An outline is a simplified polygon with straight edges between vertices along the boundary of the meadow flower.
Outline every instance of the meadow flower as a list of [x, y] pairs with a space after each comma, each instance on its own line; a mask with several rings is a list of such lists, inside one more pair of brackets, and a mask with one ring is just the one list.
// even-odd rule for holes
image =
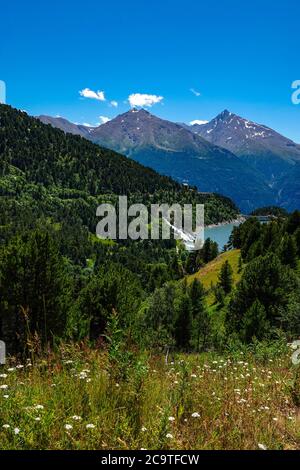
[[8, 388], [8, 385], [4, 384], [5, 385], [1, 385], [0, 388], [0, 389], [4, 390]]
[[87, 374], [84, 372], [80, 372], [79, 376], [78, 376], [80, 380], [86, 379], [87, 378]]
[[197, 378], [197, 375], [195, 374], [191, 374], [191, 378]]
[[95, 429], [95, 425], [93, 424], [87, 424], [86, 427], [86, 429]]
[[15, 368], [8, 368], [7, 370], [8, 372], [12, 372], [15, 371]]
[[3, 398], [8, 399], [9, 397], [9, 395], [3, 395]]
[[141, 430], [142, 432], [146, 432], [147, 430], [147, 428], [146, 427], [142, 427]]
[[42, 420], [41, 419], [40, 417], [36, 417], [35, 420], [36, 421], [38, 422]]
[[7, 374], [0, 374], [0, 378], [7, 378]]
[[264, 444], [260, 444], [259, 442], [258, 447], [260, 450], [267, 450], [267, 448]]
[[66, 424], [65, 427], [66, 430], [70, 430], [73, 429], [73, 426], [69, 424]]
[[173, 439], [173, 435], [170, 433], [169, 432], [166, 436], [166, 438], [171, 439]]
[[175, 421], [175, 417], [171, 416], [167, 419], [171, 422], [174, 422]]
[[72, 419], [75, 421], [80, 421], [82, 418], [79, 416], [75, 415], [71, 417], [73, 418]]
[[36, 405], [33, 407], [37, 410], [43, 410], [44, 408], [44, 406], [42, 405], [38, 405], [40, 404]]
[[14, 427], [14, 434], [18, 435], [20, 433], [20, 429], [16, 427], [15, 429]]
[[17, 364], [16, 369], [23, 369], [24, 367], [24, 365], [18, 365]]
[[5, 424], [1, 427], [5, 429], [9, 429], [10, 427], [10, 425], [9, 424]]
[[191, 416], [194, 418], [200, 418], [200, 414], [198, 412], [194, 412]]

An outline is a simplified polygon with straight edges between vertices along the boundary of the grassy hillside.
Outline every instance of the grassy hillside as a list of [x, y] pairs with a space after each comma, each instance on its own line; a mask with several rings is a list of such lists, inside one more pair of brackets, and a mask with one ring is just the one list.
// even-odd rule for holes
[[205, 288], [209, 289], [213, 283], [214, 286], [218, 280], [218, 276], [221, 269], [223, 263], [228, 260], [233, 270], [233, 274], [234, 282], [236, 283], [241, 279], [241, 275], [238, 271], [238, 265], [240, 254], [240, 250], [233, 250], [221, 254], [217, 258], [210, 262], [201, 269], [196, 273], [188, 277], [188, 283], [191, 283], [195, 278], [199, 280], [203, 284]]

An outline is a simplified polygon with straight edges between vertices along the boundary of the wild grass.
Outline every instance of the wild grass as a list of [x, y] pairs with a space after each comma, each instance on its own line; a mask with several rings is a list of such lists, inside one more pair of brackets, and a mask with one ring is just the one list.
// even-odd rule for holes
[[198, 279], [203, 284], [206, 289], [210, 289], [211, 285], [216, 285], [218, 281], [218, 276], [222, 266], [225, 261], [228, 260], [233, 270], [233, 279], [235, 284], [240, 280], [241, 276], [239, 272], [238, 266], [240, 254], [240, 250], [230, 250], [232, 251], [225, 252], [220, 255], [215, 259], [207, 264], [196, 273], [187, 277], [188, 283], [192, 282], [194, 279]]
[[0, 370], [0, 449], [222, 449], [296, 449], [300, 447], [300, 409], [296, 397], [300, 397], [300, 385], [296, 379], [297, 367], [292, 365], [289, 353], [257, 357], [243, 352], [222, 357], [211, 353], [196, 355], [176, 355], [171, 363], [165, 364], [164, 356], [137, 355], [124, 370], [111, 362], [106, 352], [83, 347], [65, 345], [55, 353], [49, 353], [43, 360], [27, 361], [21, 364], [13, 360]]

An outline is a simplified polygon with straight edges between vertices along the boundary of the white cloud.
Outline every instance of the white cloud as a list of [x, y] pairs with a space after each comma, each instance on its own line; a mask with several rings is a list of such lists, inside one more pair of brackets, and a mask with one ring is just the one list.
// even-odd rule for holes
[[[93, 125], [89, 123], [83, 123], [82, 125], [86, 127], [93, 128], [94, 127], [98, 127], [95, 125]], [[77, 122], [76, 124], [78, 124]]]
[[210, 121], [204, 120], [194, 120], [190, 122], [190, 125], [196, 125], [194, 124], [202, 125], [206, 124]]
[[110, 121], [111, 119], [109, 117], [103, 116], [99, 116], [100, 122], [100, 124], [104, 124]]
[[201, 93], [193, 88], [190, 88], [190, 90], [194, 95], [198, 97], [201, 96]]
[[110, 100], [110, 105], [113, 107], [118, 107], [118, 102], [114, 100], [112, 100], [111, 102]]
[[79, 92], [80, 96], [87, 98], [94, 99], [101, 101], [106, 101], [105, 94], [104, 96], [104, 91], [95, 91], [88, 89], [90, 88], [86, 88], [80, 91]]
[[155, 104], [159, 103], [163, 100], [162, 96], [146, 94], [135, 93], [130, 95], [129, 94], [128, 100], [130, 104], [131, 107], [136, 107], [134, 106], [141, 107], [150, 107]]

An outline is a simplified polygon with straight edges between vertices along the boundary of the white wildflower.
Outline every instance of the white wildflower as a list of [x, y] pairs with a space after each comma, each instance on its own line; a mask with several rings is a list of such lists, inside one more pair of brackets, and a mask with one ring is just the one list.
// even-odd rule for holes
[[267, 448], [264, 444], [260, 444], [259, 442], [258, 446], [260, 450], [267, 450]]
[[87, 424], [86, 427], [86, 429], [95, 429], [95, 425], [93, 424]]

